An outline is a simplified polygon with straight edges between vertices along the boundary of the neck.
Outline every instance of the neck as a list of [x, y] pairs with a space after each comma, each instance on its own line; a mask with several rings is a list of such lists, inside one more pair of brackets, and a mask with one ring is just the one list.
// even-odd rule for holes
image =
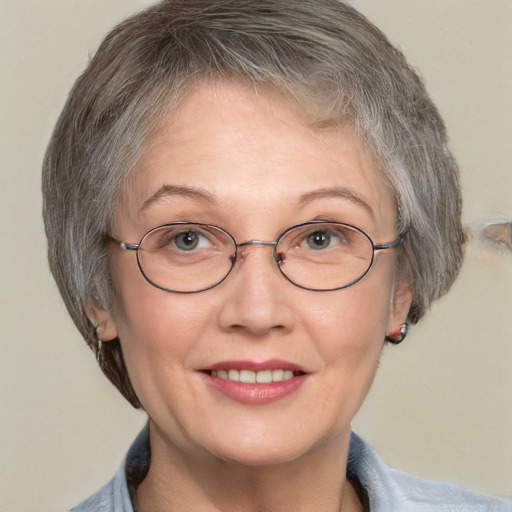
[[350, 433], [315, 449], [293, 461], [265, 466], [249, 466], [221, 460], [209, 454], [185, 451], [164, 441], [155, 428], [150, 428], [150, 437], [152, 456], [149, 472], [138, 488], [137, 495], [140, 512], [167, 512], [171, 511], [212, 512], [239, 510], [246, 512], [309, 512], [313, 510], [325, 512], [352, 512], [362, 510], [361, 504], [353, 487], [346, 477], [346, 469], [350, 439]]

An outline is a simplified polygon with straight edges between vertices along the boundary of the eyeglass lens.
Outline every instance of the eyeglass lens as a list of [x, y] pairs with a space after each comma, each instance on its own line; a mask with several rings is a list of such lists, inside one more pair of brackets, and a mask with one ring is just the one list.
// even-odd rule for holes
[[[227, 277], [235, 264], [237, 254], [240, 250], [233, 236], [223, 229], [211, 225], [191, 223], [177, 223], [155, 228], [142, 238], [137, 255], [140, 268], [147, 280], [154, 285], [165, 290], [186, 293], [201, 291], [217, 285]], [[373, 242], [363, 231], [349, 225], [326, 222], [309, 222], [289, 228], [278, 237], [274, 250], [275, 258], [280, 270], [288, 280], [300, 287], [313, 290], [333, 290], [353, 284], [367, 273], [373, 261]]]

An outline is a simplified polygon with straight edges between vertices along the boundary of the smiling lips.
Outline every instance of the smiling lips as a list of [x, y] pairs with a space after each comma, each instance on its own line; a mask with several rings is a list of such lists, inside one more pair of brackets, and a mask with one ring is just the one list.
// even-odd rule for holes
[[275, 360], [262, 363], [238, 362], [226, 362], [215, 365], [211, 369], [206, 369], [201, 372], [208, 386], [228, 397], [245, 404], [265, 404], [283, 398], [296, 390], [302, 385], [309, 374], [295, 365], [282, 361]]

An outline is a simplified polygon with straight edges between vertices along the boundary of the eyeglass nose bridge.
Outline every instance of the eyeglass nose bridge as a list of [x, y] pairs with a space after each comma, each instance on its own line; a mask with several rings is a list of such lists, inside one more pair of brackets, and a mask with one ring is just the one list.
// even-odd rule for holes
[[252, 240], [237, 244], [237, 248], [253, 245], [262, 245], [276, 247], [278, 242], [277, 241], [269, 242], [271, 241]]
[[258, 245], [268, 246], [273, 248], [273, 258], [279, 267], [281, 264], [283, 259], [282, 255], [278, 254], [276, 250], [279, 241], [270, 241], [254, 240], [250, 240], [236, 245], [237, 249], [237, 256], [238, 254], [238, 249], [251, 246]]

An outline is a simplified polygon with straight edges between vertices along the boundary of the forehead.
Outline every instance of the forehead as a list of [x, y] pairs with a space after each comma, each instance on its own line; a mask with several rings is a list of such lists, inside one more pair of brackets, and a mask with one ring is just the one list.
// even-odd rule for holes
[[[380, 177], [355, 132], [350, 126], [319, 125], [271, 85], [255, 87], [241, 82], [216, 81], [196, 84], [179, 105], [168, 115], [155, 135], [150, 139], [133, 175], [122, 193], [119, 208], [124, 216], [131, 214], [134, 218], [143, 214], [149, 201], [166, 196], [158, 192], [167, 186], [167, 190], [202, 189], [205, 198], [211, 197], [221, 205], [234, 202], [235, 198], [247, 208], [257, 211], [259, 207], [272, 208], [292, 202], [316, 189], [329, 188], [344, 188], [363, 198], [378, 212], [384, 206], [393, 205]], [[198, 199], [191, 194], [185, 194], [179, 199]]]

